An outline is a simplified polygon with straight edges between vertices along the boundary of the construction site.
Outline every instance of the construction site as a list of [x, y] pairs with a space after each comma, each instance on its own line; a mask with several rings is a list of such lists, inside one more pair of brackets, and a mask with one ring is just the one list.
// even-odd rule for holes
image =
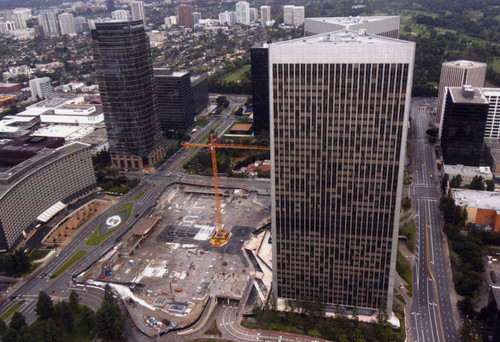
[[[187, 327], [200, 317], [209, 299], [238, 302], [242, 311], [250, 312], [256, 302], [263, 302], [269, 292], [272, 277], [271, 270], [270, 210], [271, 200], [269, 190], [262, 191], [221, 187], [215, 197], [214, 187], [176, 184], [167, 189], [149, 215], [140, 219], [120, 240], [112, 250], [76, 279], [78, 283], [101, 286], [108, 282], [120, 296], [137, 327], [149, 336], [173, 329]], [[224, 236], [224, 241], [214, 241], [213, 236]]]

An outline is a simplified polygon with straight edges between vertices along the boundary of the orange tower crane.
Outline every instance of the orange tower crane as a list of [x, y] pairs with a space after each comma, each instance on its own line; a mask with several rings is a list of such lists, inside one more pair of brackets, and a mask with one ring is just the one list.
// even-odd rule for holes
[[218, 175], [216, 153], [216, 149], [226, 148], [239, 149], [268, 150], [271, 149], [266, 146], [262, 146], [244, 145], [241, 143], [237, 145], [229, 144], [222, 144], [214, 141], [213, 135], [211, 133], [210, 138], [210, 144], [185, 143], [181, 144], [187, 148], [192, 147], [209, 147], [211, 151], [212, 165], [214, 180], [214, 185], [216, 204], [217, 225], [217, 229], [216, 233], [212, 236], [211, 241], [212, 245], [217, 247], [222, 246], [228, 242], [230, 238], [230, 233], [224, 230], [222, 226], [221, 214], [220, 205], [220, 199], [218, 179]]

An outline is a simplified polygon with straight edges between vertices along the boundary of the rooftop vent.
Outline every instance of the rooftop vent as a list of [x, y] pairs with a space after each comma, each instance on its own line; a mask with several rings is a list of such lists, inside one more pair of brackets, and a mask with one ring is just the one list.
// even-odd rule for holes
[[462, 87], [462, 91], [464, 98], [468, 99], [472, 99], [474, 96], [474, 90], [472, 86], [470, 85], [463, 85]]

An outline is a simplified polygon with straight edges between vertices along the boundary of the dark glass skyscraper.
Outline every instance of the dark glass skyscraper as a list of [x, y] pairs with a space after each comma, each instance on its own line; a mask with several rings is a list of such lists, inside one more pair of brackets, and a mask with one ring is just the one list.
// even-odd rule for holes
[[252, 86], [252, 92], [254, 124], [254, 132], [257, 134], [263, 131], [269, 131], [269, 77], [268, 72], [269, 68], [268, 64], [269, 60], [269, 48], [268, 50], [269, 43], [261, 42], [254, 45], [251, 49], [251, 64]]
[[441, 145], [444, 163], [453, 165], [460, 164], [468, 166], [480, 166], [484, 136], [488, 113], [488, 102], [480, 88], [475, 88], [469, 85], [460, 87], [449, 87], [446, 94], [441, 137]]
[[121, 168], [138, 169], [152, 166], [165, 156], [165, 151], [161, 138], [160, 124], [156, 110], [154, 96], [154, 83], [151, 52], [148, 38], [145, 32], [143, 20], [130, 22], [119, 22], [97, 23], [96, 29], [92, 30], [92, 44], [105, 120], [113, 166]]

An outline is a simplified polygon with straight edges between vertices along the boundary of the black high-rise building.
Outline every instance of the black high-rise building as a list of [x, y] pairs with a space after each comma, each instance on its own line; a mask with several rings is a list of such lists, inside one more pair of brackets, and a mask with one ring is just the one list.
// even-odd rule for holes
[[183, 71], [172, 71], [166, 68], [154, 68], [154, 74], [156, 91], [157, 107], [162, 130], [165, 135], [172, 130], [186, 130], [194, 124], [195, 105], [191, 85], [190, 73]]
[[98, 81], [102, 101], [113, 167], [133, 169], [140, 169], [153, 166], [165, 156], [158, 116], [156, 110], [154, 95], [154, 83], [151, 52], [148, 38], [145, 32], [143, 21], [123, 22], [96, 23], [96, 27], [92, 32], [92, 45]]
[[114, 0], [106, 0], [106, 4], [107, 10], [108, 12], [112, 12], [115, 11], [115, 5]]
[[251, 65], [252, 87], [253, 105], [254, 127], [254, 131], [256, 135], [263, 131], [269, 132], [269, 77], [268, 72], [269, 68], [268, 66], [269, 54], [268, 43], [262, 42], [255, 44], [251, 49]]
[[449, 164], [453, 165], [460, 164], [468, 166], [480, 166], [485, 129], [488, 113], [488, 102], [480, 88], [476, 88], [466, 85], [461, 87], [449, 87], [447, 91], [441, 137], [441, 147], [445, 164]]

